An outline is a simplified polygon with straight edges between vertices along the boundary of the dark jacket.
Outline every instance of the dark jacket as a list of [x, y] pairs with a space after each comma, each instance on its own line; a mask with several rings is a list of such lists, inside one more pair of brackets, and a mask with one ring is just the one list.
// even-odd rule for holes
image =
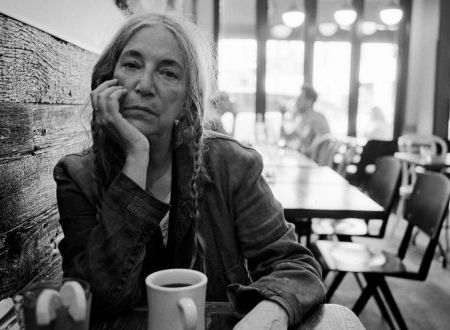
[[[208, 277], [207, 301], [225, 301], [230, 299], [239, 313], [245, 314], [262, 299], [269, 299], [282, 305], [288, 313], [290, 325], [299, 322], [310, 309], [321, 303], [324, 297], [320, 266], [307, 249], [296, 242], [293, 225], [285, 222], [282, 206], [275, 199], [269, 187], [261, 175], [263, 165], [261, 157], [255, 150], [226, 136], [208, 131], [205, 139], [206, 147], [205, 159], [206, 177], [200, 206], [201, 218], [199, 224], [200, 232], [206, 243], [206, 273]], [[122, 173], [117, 175], [105, 193], [101, 208], [101, 216], [96, 219], [93, 195], [92, 161], [93, 157], [91, 151], [66, 156], [55, 166], [54, 177], [57, 183], [57, 196], [61, 223], [65, 237], [59, 246], [63, 259], [64, 276], [77, 277], [90, 281], [94, 297], [94, 308], [113, 314], [130, 309], [145, 296], [145, 276], [152, 272], [164, 268], [189, 268], [193, 239], [192, 220], [184, 211], [189, 189], [189, 181], [192, 171], [192, 162], [186, 148], [182, 146], [174, 150], [173, 162], [171, 206], [161, 202], [145, 191]], [[170, 207], [168, 248], [164, 248], [159, 223]]]

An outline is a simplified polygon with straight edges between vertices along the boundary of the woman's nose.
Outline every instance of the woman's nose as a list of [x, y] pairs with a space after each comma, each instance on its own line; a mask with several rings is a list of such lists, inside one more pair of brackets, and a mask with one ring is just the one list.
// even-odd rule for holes
[[155, 88], [154, 75], [151, 73], [146, 71], [141, 74], [137, 79], [136, 86], [136, 91], [144, 95], [151, 94], [155, 93]]

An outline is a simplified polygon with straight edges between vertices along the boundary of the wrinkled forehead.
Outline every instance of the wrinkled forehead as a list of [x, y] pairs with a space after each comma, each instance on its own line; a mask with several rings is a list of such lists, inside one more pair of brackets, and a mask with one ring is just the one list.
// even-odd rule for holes
[[150, 53], [155, 56], [162, 57], [166, 57], [177, 62], [183, 67], [185, 63], [185, 52], [179, 40], [176, 35], [172, 30], [161, 23], [156, 23], [154, 24], [147, 24], [143, 25], [132, 34], [122, 50], [122, 54], [128, 52], [131, 50], [143, 53]]

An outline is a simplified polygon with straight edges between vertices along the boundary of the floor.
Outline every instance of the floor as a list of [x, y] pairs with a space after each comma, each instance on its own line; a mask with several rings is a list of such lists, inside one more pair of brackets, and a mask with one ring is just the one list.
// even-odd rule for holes
[[[440, 254], [436, 253], [435, 259], [432, 264], [428, 277], [424, 282], [391, 278], [387, 279], [389, 285], [409, 329], [450, 329], [450, 265], [443, 269], [440, 259]], [[348, 273], [330, 302], [337, 303], [351, 308], [360, 294], [360, 290], [353, 275]], [[389, 325], [384, 321], [376, 304], [371, 299], [359, 317], [364, 326], [368, 329], [389, 329]], [[394, 233], [393, 226], [389, 226], [383, 248], [396, 253], [404, 227], [404, 221], [397, 222], [395, 218], [388, 223], [396, 224]], [[419, 258], [426, 241], [419, 235], [416, 245], [412, 247], [411, 253], [407, 255], [407, 262], [413, 262]], [[379, 245], [379, 241], [372, 239], [358, 239], [367, 243]], [[334, 275], [330, 273], [325, 283], [327, 286]], [[444, 242], [444, 233], [442, 233], [440, 242]]]

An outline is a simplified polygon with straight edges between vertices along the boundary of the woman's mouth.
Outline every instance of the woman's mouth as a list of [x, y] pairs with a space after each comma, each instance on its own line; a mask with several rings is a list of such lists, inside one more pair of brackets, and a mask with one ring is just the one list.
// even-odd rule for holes
[[153, 115], [158, 116], [158, 115], [154, 110], [147, 106], [137, 105], [128, 105], [130, 106], [125, 106], [123, 109], [123, 111], [130, 110], [140, 110], [149, 113]]

